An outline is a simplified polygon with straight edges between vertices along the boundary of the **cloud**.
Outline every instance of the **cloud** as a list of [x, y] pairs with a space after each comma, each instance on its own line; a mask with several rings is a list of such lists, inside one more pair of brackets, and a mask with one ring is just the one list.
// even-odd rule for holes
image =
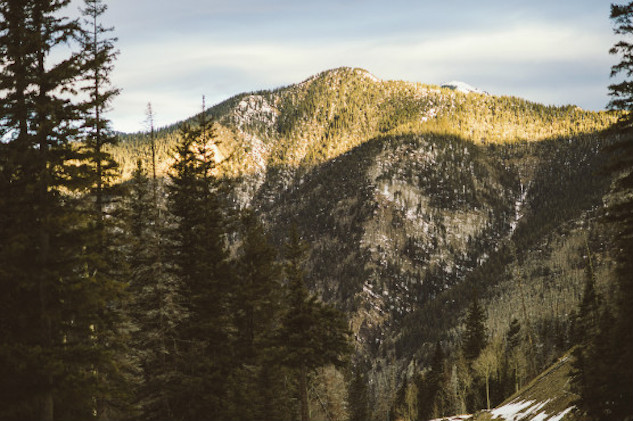
[[[523, 94], [534, 100], [545, 102], [568, 103], [582, 100], [572, 96], [582, 92], [582, 85], [604, 81], [596, 76], [600, 67], [607, 74], [612, 61], [607, 52], [613, 40], [609, 33], [600, 36], [577, 27], [537, 23], [472, 32], [430, 34], [421, 29], [417, 32], [387, 36], [379, 34], [339, 39], [287, 39], [282, 41], [264, 36], [237, 40], [215, 40], [212, 35], [202, 33], [193, 38], [186, 34], [152, 42], [127, 43], [121, 50], [113, 81], [124, 90], [116, 102], [112, 117], [116, 128], [122, 130], [140, 130], [146, 102], [152, 101], [166, 124], [185, 118], [197, 111], [201, 94], [206, 94], [210, 100], [220, 100], [244, 91], [267, 89], [298, 82], [319, 71], [344, 65], [363, 67], [382, 78], [411, 80], [427, 83], [441, 83], [447, 80], [461, 79], [494, 93]], [[563, 85], [552, 86], [551, 80], [561, 81], [561, 72], [569, 82], [563, 92]]]

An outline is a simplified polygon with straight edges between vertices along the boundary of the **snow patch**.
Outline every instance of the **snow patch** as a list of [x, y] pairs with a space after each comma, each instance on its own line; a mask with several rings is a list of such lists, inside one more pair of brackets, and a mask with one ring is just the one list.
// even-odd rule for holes
[[523, 184], [521, 184], [521, 193], [518, 199], [515, 201], [514, 212], [515, 213], [514, 218], [510, 224], [510, 236], [514, 233], [518, 225], [519, 220], [524, 216], [521, 212], [524, 206], [528, 192], [528, 188], [524, 188]]
[[442, 88], [448, 88], [459, 92], [468, 94], [469, 93], [474, 93], [488, 95], [486, 91], [473, 87], [465, 82], [457, 81], [452, 81], [441, 85]]
[[449, 417], [438, 418], [430, 421], [463, 421], [468, 420], [472, 418], [472, 415], [467, 414], [463, 414], [461, 415], [457, 415]]
[[547, 421], [561, 421], [565, 415], [574, 409], [574, 406], [567, 408], [563, 411], [560, 413], [555, 415]]
[[520, 402], [512, 402], [498, 408], [491, 410], [491, 414], [493, 418], [502, 418], [508, 421], [517, 421], [526, 414], [522, 411], [533, 405], [536, 401], [522, 401]]
[[493, 420], [520, 421], [529, 419], [531, 421], [561, 421], [564, 416], [574, 408], [573, 406], [566, 409], [560, 413], [556, 414], [550, 414], [542, 409], [548, 404], [549, 400], [543, 402], [529, 401], [514, 401], [490, 411]]

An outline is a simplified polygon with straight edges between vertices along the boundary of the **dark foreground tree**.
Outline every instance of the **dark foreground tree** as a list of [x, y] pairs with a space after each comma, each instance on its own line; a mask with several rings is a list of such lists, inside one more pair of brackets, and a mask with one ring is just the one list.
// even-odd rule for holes
[[233, 360], [229, 344], [231, 331], [229, 308], [233, 282], [225, 242], [225, 225], [219, 197], [219, 183], [213, 173], [215, 162], [208, 135], [210, 128], [204, 120], [197, 127], [185, 125], [181, 131], [181, 140], [177, 146], [168, 189], [168, 209], [174, 220], [169, 230], [170, 252], [168, 257], [173, 273], [181, 283], [185, 298], [183, 305], [188, 317], [181, 328], [178, 342], [182, 355], [180, 359], [183, 382], [179, 387], [179, 397], [173, 410], [185, 419], [220, 419], [226, 403], [224, 383], [232, 368]]
[[617, 35], [621, 35], [622, 39], [611, 48], [610, 53], [621, 56], [621, 61], [612, 67], [611, 72], [611, 77], [615, 77], [621, 74], [624, 74], [624, 79], [609, 86], [609, 94], [612, 98], [608, 105], [610, 109], [630, 111], [622, 116], [620, 122], [623, 127], [630, 127], [633, 122], [633, 114], [629, 112], [633, 110], [633, 81], [630, 79], [633, 75], [633, 44], [630, 37], [633, 33], [633, 1], [622, 5], [612, 4], [610, 17], [614, 24], [614, 31]]
[[67, 45], [81, 36], [79, 22], [62, 17], [69, 0], [2, 0], [0, 4], [0, 89], [4, 90], [0, 118], [4, 154], [0, 170], [2, 197], [0, 204], [0, 289], [0, 320], [0, 419], [89, 419], [99, 412], [96, 403], [110, 393], [100, 374], [112, 359], [112, 342], [98, 340], [97, 331], [115, 333], [112, 322], [120, 302], [121, 285], [115, 279], [103, 280], [93, 269], [94, 255], [90, 249], [95, 233], [91, 218], [87, 216], [82, 198], [89, 190], [86, 162], [76, 143], [82, 112], [73, 96], [83, 76], [80, 53], [68, 52]]
[[366, 374], [365, 374], [368, 369], [367, 364], [360, 362], [353, 367], [351, 380], [348, 391], [348, 400], [350, 416], [350, 421], [364, 421], [369, 419], [370, 415], [370, 402], [369, 398], [368, 381]]
[[487, 345], [487, 330], [485, 325], [486, 319], [486, 315], [483, 308], [479, 303], [476, 294], [475, 294], [467, 313], [465, 324], [464, 338], [463, 339], [462, 347], [465, 358], [469, 361], [473, 361], [478, 357], [480, 353]]
[[236, 286], [234, 295], [233, 314], [237, 331], [236, 351], [241, 361], [247, 364], [252, 364], [256, 362], [266, 348], [270, 347], [271, 335], [275, 327], [275, 322], [280, 309], [281, 285], [279, 281], [280, 269], [276, 262], [277, 252], [271, 245], [262, 225], [252, 211], [246, 211], [242, 217], [243, 233], [243, 239], [237, 264]]
[[103, 27], [100, 20], [108, 8], [101, 0], [85, 0], [85, 7], [82, 11], [84, 18], [84, 28], [81, 39], [82, 53], [82, 65], [84, 76], [84, 85], [81, 90], [89, 97], [82, 105], [84, 120], [82, 127], [84, 150], [89, 161], [91, 177], [90, 181], [97, 215], [102, 225], [108, 198], [111, 194], [112, 181], [118, 176], [116, 163], [107, 149], [117, 144], [117, 137], [113, 132], [106, 114], [109, 110], [113, 99], [120, 91], [111, 86], [110, 75], [117, 52], [114, 48], [115, 39], [107, 36], [113, 29]]
[[[633, 218], [633, 110], [633, 83], [630, 79], [633, 74], [633, 44], [630, 39], [633, 34], [633, 1], [622, 5], [611, 5], [611, 14], [615, 33], [623, 37], [609, 52], [621, 56], [621, 61], [612, 68], [611, 76], [626, 75], [624, 80], [608, 87], [613, 98], [609, 104], [610, 108], [626, 111], [616, 128], [617, 140], [611, 148], [617, 157], [608, 168], [616, 180], [608, 197], [606, 219], [615, 228], [616, 260], [617, 298], [613, 309], [603, 309], [592, 331], [581, 325], [577, 337], [580, 343], [576, 353], [578, 357], [575, 384], [580, 397], [577, 403], [579, 410], [593, 419], [607, 419], [620, 420], [633, 418], [633, 309], [631, 305], [633, 301]], [[592, 329], [589, 307], [591, 292], [586, 290], [579, 311], [579, 318]]]
[[187, 315], [183, 305], [182, 287], [177, 277], [167, 269], [164, 258], [165, 250], [170, 244], [164, 240], [163, 220], [157, 217], [158, 210], [153, 198], [152, 185], [142, 168], [140, 160], [129, 184], [125, 205], [127, 242], [126, 246], [129, 270], [129, 287], [131, 298], [129, 310], [134, 326], [134, 331], [130, 345], [132, 357], [138, 361], [140, 372], [140, 378], [134, 390], [136, 404], [140, 408], [139, 420], [163, 420], [167, 421], [177, 419], [173, 409], [176, 394], [175, 387], [182, 383], [182, 375], [178, 368], [179, 348], [176, 341], [179, 336], [178, 332]]
[[295, 227], [291, 232], [285, 249], [286, 297], [286, 312], [282, 315], [279, 336], [282, 364], [295, 372], [299, 397], [301, 404], [301, 421], [309, 421], [308, 382], [308, 375], [319, 367], [331, 364], [340, 367], [346, 363], [346, 358], [351, 351], [347, 321], [343, 314], [334, 308], [320, 301], [309, 293], [304, 281], [304, 264], [306, 245], [300, 239]]

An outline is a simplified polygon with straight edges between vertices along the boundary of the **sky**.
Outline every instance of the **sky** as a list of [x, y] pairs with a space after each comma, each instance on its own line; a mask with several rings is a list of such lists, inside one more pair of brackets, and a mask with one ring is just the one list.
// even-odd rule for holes
[[[146, 130], [146, 105], [151, 101], [157, 127], [168, 125], [199, 113], [203, 94], [209, 107], [242, 92], [271, 89], [300, 82], [321, 71], [343, 66], [364, 68], [379, 78], [436, 84], [459, 80], [495, 95], [511, 95], [550, 105], [574, 104], [589, 110], [603, 110], [608, 102], [609, 71], [618, 58], [607, 53], [616, 40], [609, 17], [610, 0], [388, 0], [110, 0], [106, 0], [109, 9], [103, 16], [103, 24], [114, 27], [119, 53], [112, 76], [113, 85], [122, 90], [109, 114], [115, 130], [129, 132]], [[82, 4], [82, 0], [73, 0], [67, 12], [71, 17]]]

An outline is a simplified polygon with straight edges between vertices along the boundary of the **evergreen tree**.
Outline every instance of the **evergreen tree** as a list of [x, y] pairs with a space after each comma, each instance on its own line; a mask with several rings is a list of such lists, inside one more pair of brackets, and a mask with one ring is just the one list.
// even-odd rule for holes
[[359, 364], [354, 367], [352, 380], [351, 380], [348, 392], [349, 393], [348, 398], [350, 417], [350, 421], [365, 421], [370, 419], [368, 381], [365, 372], [368, 369], [362, 366], [365, 364]]
[[2, 298], [2, 307], [16, 312], [5, 313], [0, 350], [0, 366], [10, 376], [2, 376], [2, 399], [11, 399], [0, 405], [1, 417], [15, 419], [88, 419], [97, 409], [93, 403], [107, 393], [95, 369], [110, 360], [114, 349], [111, 343], [94, 340], [97, 326], [111, 326], [117, 310], [109, 304], [120, 302], [121, 287], [116, 281], [100, 282], [98, 274], [90, 270], [94, 256], [89, 248], [94, 232], [90, 218], [86, 217], [80, 198], [88, 189], [85, 158], [75, 145], [81, 110], [72, 94], [83, 76], [80, 53], [69, 52], [66, 57], [49, 59], [80, 34], [79, 23], [61, 16], [69, 1], [35, 0], [5, 0], [0, 2], [0, 49], [4, 53], [0, 84], [7, 95], [0, 112], [3, 139], [9, 156], [3, 164], [1, 187], [11, 194], [11, 201], [2, 201], [1, 213], [3, 241], [0, 247]]
[[131, 345], [133, 357], [138, 361], [141, 379], [135, 391], [137, 403], [140, 410], [139, 418], [145, 420], [172, 420], [177, 418], [173, 410], [176, 389], [183, 381], [178, 365], [179, 347], [177, 343], [179, 332], [187, 316], [183, 303], [182, 287], [178, 279], [167, 268], [163, 257], [166, 253], [163, 249], [170, 245], [162, 239], [164, 232], [162, 218], [156, 226], [158, 210], [153, 199], [152, 189], [139, 160], [128, 189], [126, 205], [128, 263], [130, 275], [130, 294], [133, 298], [129, 310], [135, 329]]
[[104, 28], [100, 22], [101, 16], [106, 12], [107, 7], [102, 0], [84, 0], [86, 8], [82, 10], [85, 28], [82, 33], [81, 42], [83, 54], [84, 85], [81, 90], [86, 93], [88, 98], [82, 106], [84, 112], [83, 135], [85, 150], [91, 165], [91, 181], [97, 215], [102, 221], [104, 214], [105, 199], [109, 192], [109, 187], [112, 181], [117, 175], [117, 164], [107, 149], [117, 144], [117, 138], [111, 129], [106, 114], [114, 97], [120, 93], [118, 89], [111, 87], [110, 76], [117, 53], [114, 49], [115, 38], [108, 38], [107, 34], [114, 29]]
[[271, 245], [262, 225], [252, 211], [247, 210], [242, 214], [241, 235], [242, 241], [234, 261], [236, 269], [234, 293], [231, 298], [231, 310], [235, 334], [233, 346], [236, 366], [226, 386], [229, 395], [230, 407], [226, 418], [238, 420], [261, 419], [284, 419], [284, 391], [275, 374], [283, 371], [276, 362], [273, 333], [277, 327], [281, 297], [280, 268], [276, 261], [277, 252]]
[[[614, 23], [614, 33], [627, 37], [620, 40], [610, 49], [610, 53], [616, 55], [621, 55], [621, 61], [612, 67], [611, 72], [611, 78], [623, 73], [626, 79], [633, 76], [633, 43], [630, 42], [630, 37], [633, 32], [633, 1], [622, 5], [612, 4], [610, 17]], [[609, 94], [612, 98], [607, 107], [613, 109], [630, 111], [623, 115], [620, 122], [623, 127], [630, 127], [633, 120], [633, 82], [629, 78], [609, 86]]]
[[471, 305], [468, 310], [465, 322], [465, 326], [464, 337], [462, 343], [463, 354], [468, 361], [474, 361], [485, 347], [487, 343], [487, 330], [485, 325], [486, 317], [484, 310], [479, 304], [476, 294], [474, 294]]
[[332, 307], [321, 302], [309, 293], [305, 284], [303, 264], [306, 246], [300, 239], [294, 227], [285, 249], [286, 264], [285, 268], [287, 294], [285, 303], [287, 310], [282, 316], [278, 335], [281, 348], [281, 356], [282, 364], [292, 369], [296, 374], [301, 410], [301, 421], [309, 421], [308, 382], [308, 375], [317, 368], [329, 364], [340, 366], [345, 365], [345, 357], [351, 350], [348, 340], [348, 331], [347, 322], [343, 314]]
[[579, 311], [574, 324], [574, 330], [573, 335], [576, 343], [585, 344], [590, 340], [590, 338], [598, 333], [602, 302], [602, 297], [598, 293], [595, 286], [596, 280], [590, 251], [587, 246], [587, 261], [585, 267], [585, 282], [582, 297], [579, 306]]
[[185, 419], [221, 419], [225, 401], [224, 382], [230, 372], [233, 361], [229, 344], [231, 327], [229, 309], [232, 281], [225, 242], [224, 222], [218, 195], [219, 183], [212, 172], [215, 163], [209, 139], [204, 137], [210, 132], [207, 122], [201, 121], [201, 125], [195, 128], [185, 124], [181, 130], [181, 140], [175, 151], [175, 158], [168, 188], [168, 209], [174, 220], [168, 236], [171, 242], [169, 259], [173, 266], [173, 274], [181, 281], [186, 299], [183, 305], [189, 317], [181, 329], [179, 341], [183, 348], [181, 362], [184, 382], [180, 387], [180, 394], [175, 412]]
[[244, 237], [238, 262], [233, 312], [237, 334], [236, 348], [245, 363], [254, 363], [258, 353], [270, 346], [270, 334], [275, 328], [274, 323], [279, 310], [280, 291], [281, 287], [279, 280], [280, 271], [278, 266], [275, 262], [277, 253], [270, 243], [260, 222], [252, 211], [246, 211], [242, 219], [243, 223]]
[[[613, 221], [620, 230], [615, 242], [619, 247], [616, 272], [617, 280], [617, 300], [615, 304], [614, 315], [615, 319], [611, 325], [609, 320], [603, 321], [604, 330], [608, 331], [606, 326], [611, 326], [611, 345], [610, 349], [612, 357], [610, 364], [612, 376], [607, 378], [610, 394], [609, 398], [612, 404], [610, 411], [614, 419], [629, 419], [633, 417], [633, 386], [633, 310], [631, 306], [633, 302], [633, 262], [631, 258], [633, 254], [633, 193], [633, 172], [629, 172], [626, 176], [620, 179], [616, 191], [622, 200], [617, 204], [610, 206], [610, 215]], [[627, 139], [626, 158], [629, 163], [633, 163], [633, 137], [629, 134]], [[599, 343], [604, 338], [596, 338]]]
[[[85, 8], [81, 10], [84, 19], [80, 40], [81, 50], [82, 90], [88, 98], [79, 107], [83, 119], [79, 138], [83, 141], [79, 151], [85, 160], [87, 183], [91, 193], [85, 196], [90, 202], [86, 210], [90, 216], [92, 229], [90, 241], [85, 247], [90, 256], [89, 270], [94, 273], [98, 284], [122, 287], [127, 280], [123, 269], [125, 264], [122, 252], [124, 238], [119, 234], [121, 230], [119, 194], [114, 180], [118, 177], [118, 165], [109, 152], [109, 148], [117, 144], [117, 138], [112, 131], [106, 114], [113, 98], [120, 92], [111, 86], [109, 77], [117, 54], [112, 44], [117, 40], [106, 35], [114, 29], [102, 27], [100, 20], [108, 7], [100, 0], [84, 0]], [[124, 302], [111, 302], [107, 305], [113, 310], [108, 320], [95, 327], [95, 334], [99, 342], [110, 344], [113, 352], [116, 344], [117, 351], [111, 354], [111, 361], [96, 369], [101, 382], [104, 396], [97, 399], [97, 415], [99, 419], [107, 419], [111, 416], [118, 418], [124, 402], [118, 401], [127, 392], [116, 389], [125, 386], [125, 373], [133, 368], [126, 356], [126, 340], [123, 332], [129, 329], [127, 318], [123, 310]]]
[[[618, 140], [609, 148], [617, 153], [617, 157], [608, 168], [616, 180], [610, 192], [606, 218], [616, 229], [615, 243], [618, 251], [616, 257], [616, 276], [618, 293], [613, 312], [607, 307], [600, 307], [599, 296], [595, 293], [593, 270], [588, 271], [587, 280], [575, 327], [575, 338], [578, 345], [574, 353], [576, 359], [574, 384], [580, 397], [576, 403], [580, 411], [594, 419], [628, 419], [633, 417], [633, 329], [633, 312], [630, 307], [633, 300], [633, 264], [631, 260], [633, 253], [633, 199], [633, 136], [631, 130], [633, 103], [633, 82], [626, 80], [609, 86], [610, 94], [613, 98], [609, 104], [610, 108], [628, 111], [621, 118], [617, 127]], [[611, 14], [615, 33], [626, 37], [614, 45], [609, 53], [622, 55], [621, 62], [612, 67], [611, 77], [622, 73], [629, 79], [633, 74], [630, 37], [633, 32], [633, 1], [623, 5], [611, 5]]]
[[[610, 86], [610, 90], [615, 99], [610, 104], [612, 108], [627, 110], [619, 140], [613, 148], [618, 153], [618, 157], [609, 169], [618, 178], [612, 192], [612, 200], [608, 207], [608, 219], [617, 229], [616, 243], [619, 250], [617, 257], [617, 279], [618, 295], [614, 313], [613, 336], [614, 342], [612, 348], [615, 352], [613, 356], [612, 367], [618, 367], [609, 380], [612, 405], [610, 409], [613, 418], [624, 419], [633, 417], [633, 386], [633, 312], [631, 305], [633, 301], [633, 232], [633, 147], [633, 134], [630, 126], [633, 120], [633, 82], [628, 80], [621, 83]], [[611, 17], [615, 24], [615, 33], [626, 36], [628, 40], [620, 40], [610, 52], [622, 55], [622, 61], [612, 68], [612, 75], [623, 73], [628, 77], [633, 76], [633, 66], [630, 37], [633, 33], [633, 1], [623, 5], [611, 5]]]
[[611, 361], [609, 349], [614, 343], [610, 337], [612, 318], [608, 311], [604, 310], [602, 298], [595, 289], [596, 280], [589, 248], [587, 246], [587, 261], [585, 271], [586, 279], [583, 293], [574, 325], [573, 337], [577, 345], [573, 353], [575, 359], [573, 363], [573, 384], [576, 391], [581, 397], [577, 404], [579, 409], [591, 416], [601, 418], [609, 415], [609, 388], [605, 387], [612, 373]]
[[437, 418], [444, 416], [446, 411], [445, 404], [446, 395], [445, 390], [445, 356], [439, 341], [434, 351], [431, 363], [430, 371], [420, 379], [418, 389], [419, 393], [418, 400], [418, 419], [423, 420]]

